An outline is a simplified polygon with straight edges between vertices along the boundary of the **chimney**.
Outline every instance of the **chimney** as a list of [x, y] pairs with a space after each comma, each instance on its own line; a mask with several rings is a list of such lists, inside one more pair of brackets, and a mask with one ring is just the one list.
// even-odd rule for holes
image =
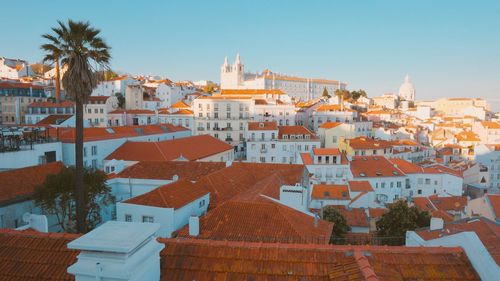
[[225, 162], [225, 167], [229, 167], [232, 166], [232, 161], [229, 160]]
[[189, 235], [192, 236], [198, 236], [200, 232], [199, 219], [199, 217], [195, 216], [191, 216], [189, 219]]
[[430, 221], [430, 231], [437, 230], [443, 229], [444, 223], [443, 219], [441, 218], [436, 217], [432, 217]]
[[160, 224], [148, 223], [109, 221], [90, 232], [71, 242], [66, 246], [70, 249], [74, 249], [80, 251], [77, 262], [70, 266], [67, 271], [74, 276], [76, 281], [99, 280], [130, 281], [156, 281], [160, 280], [160, 258], [159, 253], [165, 246], [156, 240], [157, 232], [160, 228]]

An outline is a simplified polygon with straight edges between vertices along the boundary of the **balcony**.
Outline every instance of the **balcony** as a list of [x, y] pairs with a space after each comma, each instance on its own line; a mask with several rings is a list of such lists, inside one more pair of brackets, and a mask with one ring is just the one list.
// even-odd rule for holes
[[226, 138], [225, 141], [227, 142], [231, 142], [234, 140], [230, 137], [228, 138]]

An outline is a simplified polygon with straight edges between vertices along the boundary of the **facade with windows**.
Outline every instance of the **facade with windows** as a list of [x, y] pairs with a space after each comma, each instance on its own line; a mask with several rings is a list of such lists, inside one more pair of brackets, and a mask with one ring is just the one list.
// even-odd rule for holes
[[244, 142], [247, 135], [247, 130], [248, 122], [269, 122], [274, 121], [278, 124], [288, 125], [293, 125], [295, 118], [295, 109], [289, 96], [280, 91], [266, 90], [226, 90], [212, 96], [203, 96], [198, 98], [193, 101], [194, 120], [194, 135], [209, 134], [234, 146], [237, 146], [237, 153], [244, 151]]
[[320, 140], [310, 131], [302, 126], [277, 126], [276, 122], [249, 122], [246, 138], [246, 159], [248, 162], [261, 163], [274, 163], [293, 164], [297, 163], [301, 153], [311, 153], [316, 148], [320, 148]]
[[103, 127], [112, 126], [111, 121], [108, 117], [108, 113], [112, 112], [118, 108], [118, 100], [116, 96], [91, 96], [87, 102], [84, 106], [84, 119], [87, 120], [89, 125], [95, 127]]
[[116, 206], [117, 221], [152, 223], [160, 224], [158, 235], [165, 238], [171, 238], [173, 232], [178, 230], [187, 225], [191, 216], [200, 216], [206, 213], [208, 208], [210, 197], [208, 192], [194, 196], [186, 201], [179, 204], [165, 201], [158, 204], [154, 202], [155, 200], [150, 201], [147, 197], [154, 196], [160, 196], [156, 193], [162, 188], [173, 189], [177, 189], [179, 185], [186, 183], [182, 182], [175, 182], [159, 188], [150, 192], [122, 202], [118, 202]]

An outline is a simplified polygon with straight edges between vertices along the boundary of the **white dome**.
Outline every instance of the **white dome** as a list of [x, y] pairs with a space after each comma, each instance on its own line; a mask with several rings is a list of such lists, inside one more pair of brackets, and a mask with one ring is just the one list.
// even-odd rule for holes
[[415, 99], [415, 95], [416, 91], [414, 86], [411, 82], [409, 75], [406, 75], [405, 80], [399, 89], [399, 96], [404, 99], [409, 101], [413, 101]]

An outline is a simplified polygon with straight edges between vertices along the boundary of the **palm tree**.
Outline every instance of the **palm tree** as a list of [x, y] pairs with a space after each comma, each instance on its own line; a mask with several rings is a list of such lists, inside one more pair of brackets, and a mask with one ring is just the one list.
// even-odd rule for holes
[[54, 61], [58, 60], [68, 68], [62, 78], [62, 83], [69, 97], [75, 102], [76, 112], [75, 165], [76, 169], [74, 186], [75, 190], [76, 206], [76, 220], [77, 230], [80, 234], [86, 231], [86, 227], [87, 207], [85, 201], [83, 155], [83, 105], [91, 94], [92, 90], [96, 87], [98, 80], [95, 67], [100, 66], [107, 69], [111, 57], [109, 52], [110, 48], [99, 35], [101, 30], [91, 27], [89, 22], [77, 22], [70, 20], [66, 23], [58, 21], [59, 26], [52, 28], [53, 35], [49, 34], [41, 35], [50, 42], [40, 47], [47, 52], [47, 58]]

